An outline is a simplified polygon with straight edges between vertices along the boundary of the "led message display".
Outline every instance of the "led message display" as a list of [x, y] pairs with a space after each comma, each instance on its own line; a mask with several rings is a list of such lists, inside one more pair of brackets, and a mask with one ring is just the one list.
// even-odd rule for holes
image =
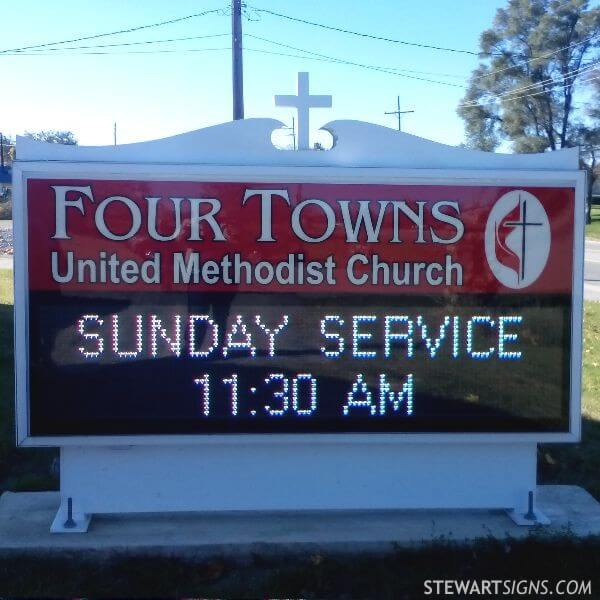
[[568, 188], [485, 186], [149, 181], [119, 180], [29, 179], [27, 184], [29, 343], [29, 434], [33, 436], [242, 433], [381, 432], [565, 432], [569, 431], [574, 191]]

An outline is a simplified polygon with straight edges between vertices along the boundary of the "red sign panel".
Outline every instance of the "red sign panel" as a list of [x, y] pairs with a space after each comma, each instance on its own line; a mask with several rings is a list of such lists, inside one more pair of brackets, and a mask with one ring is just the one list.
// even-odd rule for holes
[[28, 186], [29, 208], [29, 268], [31, 290], [69, 290], [222, 291], [317, 292], [405, 293], [567, 293], [571, 290], [574, 207], [574, 190], [561, 188], [544, 188], [315, 184], [280, 184], [62, 180], [30, 180]]

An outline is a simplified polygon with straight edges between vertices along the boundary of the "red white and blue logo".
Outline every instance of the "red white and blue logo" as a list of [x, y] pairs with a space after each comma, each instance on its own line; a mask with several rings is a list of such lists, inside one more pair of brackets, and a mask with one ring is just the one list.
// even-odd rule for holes
[[487, 260], [494, 275], [505, 286], [514, 289], [525, 288], [537, 280], [546, 265], [549, 254], [551, 241], [551, 230], [547, 214], [541, 202], [531, 193], [519, 189], [503, 195], [495, 204], [488, 218], [485, 234], [485, 248]]

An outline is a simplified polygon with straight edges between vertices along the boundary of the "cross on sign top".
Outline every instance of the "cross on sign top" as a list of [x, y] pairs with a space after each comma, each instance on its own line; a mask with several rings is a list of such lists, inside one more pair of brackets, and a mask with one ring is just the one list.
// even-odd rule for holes
[[309, 112], [310, 108], [330, 108], [332, 105], [332, 95], [310, 95], [309, 90], [309, 72], [298, 72], [298, 92], [297, 96], [291, 95], [275, 95], [275, 102], [276, 106], [296, 107], [298, 115], [298, 150], [309, 150]]

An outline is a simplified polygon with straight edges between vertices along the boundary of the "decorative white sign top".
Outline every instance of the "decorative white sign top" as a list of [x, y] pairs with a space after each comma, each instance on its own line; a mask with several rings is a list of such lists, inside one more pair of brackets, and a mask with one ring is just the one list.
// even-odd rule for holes
[[297, 96], [291, 95], [275, 95], [275, 105], [279, 106], [296, 107], [298, 114], [298, 150], [307, 150], [310, 148], [309, 141], [309, 112], [310, 108], [330, 108], [332, 105], [332, 95], [310, 95], [309, 90], [309, 72], [298, 72], [298, 92]]
[[449, 146], [379, 125], [358, 121], [340, 120], [327, 123], [321, 128], [331, 133], [334, 143], [332, 150], [317, 152], [293, 152], [275, 149], [271, 141], [272, 132], [285, 124], [275, 119], [251, 118], [216, 125], [162, 139], [112, 146], [75, 146], [42, 142], [17, 136], [17, 157], [19, 161], [73, 161], [91, 163], [123, 162], [136, 163], [238, 166], [403, 168], [408, 169], [542, 170], [547, 171], [579, 169], [579, 149], [571, 148], [537, 154], [502, 154]]

